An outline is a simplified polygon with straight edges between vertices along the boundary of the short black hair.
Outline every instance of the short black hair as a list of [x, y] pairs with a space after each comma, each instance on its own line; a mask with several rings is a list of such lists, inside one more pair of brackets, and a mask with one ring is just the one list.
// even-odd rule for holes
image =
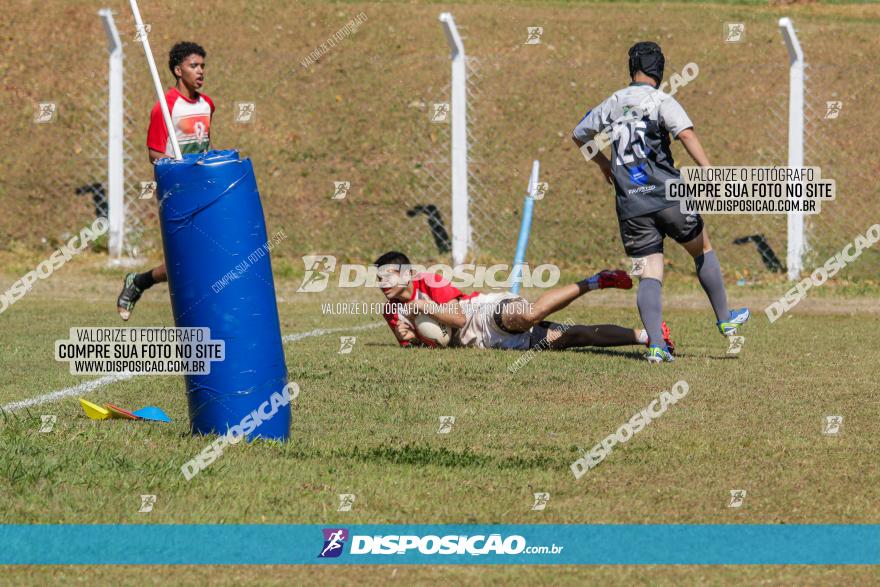
[[186, 57], [195, 54], [201, 56], [203, 59], [206, 58], [206, 52], [203, 47], [196, 43], [188, 41], [181, 41], [174, 45], [169, 52], [169, 68], [173, 75], [177, 78], [175, 71], [176, 67], [182, 64]]
[[403, 253], [396, 251], [389, 251], [380, 256], [379, 258], [374, 261], [374, 266], [380, 267], [388, 265], [403, 266], [407, 266], [411, 264], [409, 258]]

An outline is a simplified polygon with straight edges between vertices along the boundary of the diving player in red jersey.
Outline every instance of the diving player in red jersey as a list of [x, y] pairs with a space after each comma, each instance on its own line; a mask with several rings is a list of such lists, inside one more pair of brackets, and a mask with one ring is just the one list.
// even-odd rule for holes
[[[440, 275], [429, 273], [420, 273], [408, 278], [406, 268], [412, 266], [407, 255], [392, 250], [378, 258], [374, 263], [379, 269], [383, 294], [389, 302], [400, 307], [391, 307], [383, 316], [401, 346], [433, 346], [419, 337], [413, 322], [414, 314], [423, 313], [453, 328], [452, 346], [526, 350], [542, 344], [552, 350], [589, 346], [605, 347], [646, 344], [648, 340], [645, 330], [635, 330], [613, 325], [569, 325], [545, 321], [550, 315], [563, 309], [576, 299], [592, 290], [610, 288], [629, 289], [633, 286], [630, 278], [623, 270], [603, 271], [579, 282], [546, 291], [534, 304], [513, 293], [464, 294]], [[663, 326], [667, 344], [674, 347], [664, 322]]]

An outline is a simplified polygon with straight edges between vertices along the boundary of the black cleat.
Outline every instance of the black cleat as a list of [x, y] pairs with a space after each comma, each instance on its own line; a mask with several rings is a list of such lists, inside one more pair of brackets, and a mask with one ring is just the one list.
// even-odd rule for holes
[[137, 273], [128, 273], [125, 277], [124, 286], [117, 300], [117, 310], [120, 316], [123, 320], [127, 321], [137, 302], [140, 298], [143, 292], [140, 288], [135, 285], [134, 280]]

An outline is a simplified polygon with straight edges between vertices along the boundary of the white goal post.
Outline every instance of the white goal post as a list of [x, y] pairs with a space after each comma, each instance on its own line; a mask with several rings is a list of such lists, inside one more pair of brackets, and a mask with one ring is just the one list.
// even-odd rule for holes
[[[804, 71], [805, 67], [804, 56], [791, 19], [783, 16], [779, 21], [779, 27], [787, 47], [790, 61], [789, 80], [788, 157], [787, 166], [792, 167], [802, 167], [804, 163]], [[803, 267], [803, 255], [806, 249], [804, 230], [804, 217], [802, 211], [790, 211], [787, 218], [787, 274], [789, 280], [798, 280]]]
[[453, 262], [457, 265], [465, 263], [471, 238], [469, 214], [468, 175], [467, 99], [467, 65], [463, 43], [451, 13], [442, 13], [439, 18], [441, 22], [450, 48], [451, 70], [450, 103], [451, 119], [451, 196], [452, 234], [451, 238]]
[[109, 57], [108, 74], [107, 180], [106, 190], [109, 230], [108, 251], [112, 262], [118, 262], [121, 256], [124, 237], [125, 208], [124, 195], [125, 190], [124, 153], [123, 47], [112, 12], [108, 7], [98, 11], [107, 36]]

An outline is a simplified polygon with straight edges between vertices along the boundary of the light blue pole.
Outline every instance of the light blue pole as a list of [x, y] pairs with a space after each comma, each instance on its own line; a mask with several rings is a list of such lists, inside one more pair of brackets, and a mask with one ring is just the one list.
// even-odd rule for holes
[[539, 168], [539, 160], [534, 160], [529, 182], [528, 192], [525, 198], [520, 229], [515, 256], [514, 265], [511, 275], [511, 279], [512, 283], [511, 292], [515, 294], [519, 294], [522, 282], [522, 269], [525, 259], [531, 227], [534, 203], [534, 196], [537, 188]]

